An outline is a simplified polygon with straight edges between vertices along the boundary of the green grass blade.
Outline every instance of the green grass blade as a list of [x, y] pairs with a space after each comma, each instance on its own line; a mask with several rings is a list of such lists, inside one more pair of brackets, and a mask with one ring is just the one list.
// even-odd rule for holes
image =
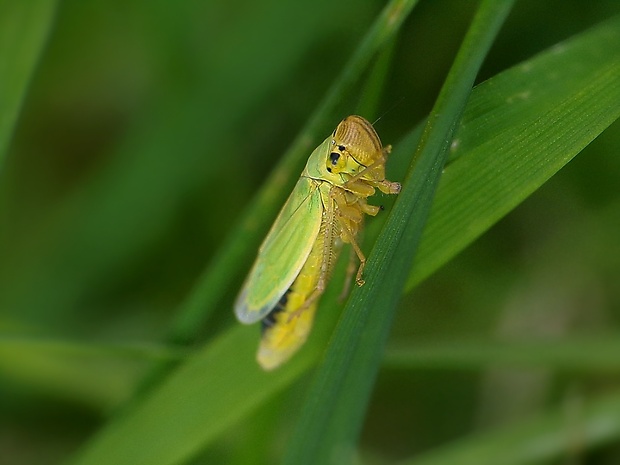
[[[55, 340], [9, 337], [1, 337], [0, 342], [0, 369], [3, 379], [56, 394], [69, 400], [105, 410], [115, 406], [126, 400], [136, 382], [152, 362], [173, 359], [179, 360], [188, 356], [187, 352], [152, 345], [134, 345], [86, 344]], [[540, 368], [576, 372], [616, 372], [620, 367], [620, 361], [616, 355], [620, 352], [620, 336], [614, 334], [593, 338], [575, 338], [547, 341], [525, 341], [509, 342], [478, 340], [423, 341], [409, 345], [388, 346], [383, 361], [384, 369], [461, 369], [480, 370], [490, 366], [525, 368]]]
[[616, 393], [598, 400], [590, 401], [577, 407], [576, 411], [554, 411], [540, 416], [534, 419], [491, 432], [478, 434], [410, 460], [399, 462], [399, 465], [522, 465], [537, 463], [547, 463], [548, 460], [564, 458], [577, 448], [578, 451], [607, 443], [620, 438], [620, 394]]
[[489, 80], [474, 90], [456, 134], [451, 156], [455, 160], [446, 167], [419, 250], [418, 261], [406, 286], [408, 290], [453, 257], [537, 189], [620, 116], [620, 26], [620, 18], [615, 18], [590, 31], [557, 45], [550, 50]]
[[185, 363], [154, 392], [100, 432], [75, 460], [74, 464], [157, 465], [182, 463], [203, 446], [214, 440], [224, 430], [288, 385], [310, 367], [313, 358], [310, 353], [305, 353], [294, 363], [288, 365], [274, 375], [261, 370], [256, 363], [253, 355], [256, 349], [256, 333], [253, 327], [237, 326], [212, 342]]
[[427, 217], [438, 180], [448, 152], [447, 144], [462, 113], [475, 78], [482, 63], [512, 5], [510, 1], [493, 1], [482, 2], [460, 49], [428, 121], [415, 157], [415, 162], [404, 183], [403, 188], [368, 260], [367, 284], [353, 292], [338, 324], [311, 386], [300, 418], [285, 454], [284, 463], [289, 465], [343, 463], [350, 460], [381, 358], [381, 351], [387, 337], [392, 319]]
[[127, 400], [141, 376], [146, 372], [152, 362], [164, 359], [179, 359], [187, 354], [165, 348], [145, 345], [121, 346], [88, 344], [46, 339], [17, 337], [0, 337], [0, 371], [3, 383], [9, 381], [18, 386], [24, 386], [74, 402], [100, 410], [108, 410]]
[[53, 19], [56, 2], [52, 0], [35, 0], [23, 2], [7, 0], [3, 0], [0, 4], [0, 151], [0, 172], [2, 168], [4, 159], [30, 79], [46, 41]]
[[521, 341], [457, 340], [416, 342], [408, 346], [400, 345], [388, 347], [385, 354], [384, 367], [395, 369], [463, 369], [480, 370], [488, 367], [543, 368], [554, 370], [581, 372], [617, 372], [620, 368], [620, 335], [612, 334], [586, 338], [573, 337], [564, 339]]
[[[226, 429], [249, 414], [259, 405], [279, 393], [314, 365], [331, 334], [338, 315], [338, 307], [335, 302], [339, 286], [331, 286], [323, 299], [316, 327], [307, 345], [282, 369], [268, 375], [260, 371], [254, 361], [258, 332], [257, 328], [237, 326], [224, 332], [220, 337], [200, 350], [151, 393], [126, 410], [121, 418], [116, 418], [100, 431], [84, 449], [75, 463], [85, 465], [113, 463], [117, 465], [144, 463], [155, 465], [176, 463], [196, 452], [199, 448], [215, 443]], [[545, 93], [558, 89], [560, 99], [569, 99], [576, 94], [596, 100], [606, 90], [590, 86], [589, 74], [576, 74], [574, 83], [569, 87], [559, 86], [553, 81], [553, 89], [544, 89], [550, 83], [546, 63], [550, 63], [558, 74], [572, 69], [577, 55], [595, 53], [600, 60], [591, 62], [593, 74], [606, 70], [611, 62], [617, 62], [617, 51], [605, 45], [618, 34], [620, 22], [618, 18], [556, 46], [548, 51], [498, 75], [495, 79], [514, 79], [515, 94], [520, 90], [519, 70], [532, 66], [528, 78], [529, 85], [541, 85]], [[473, 117], [486, 122], [501, 113], [500, 109], [472, 107], [476, 101], [493, 101], [494, 81], [487, 81], [476, 88], [463, 116], [463, 121], [471, 121]], [[476, 142], [477, 125], [469, 124], [461, 128], [458, 136], [463, 142], [461, 154], [446, 170], [439, 187], [437, 201], [442, 194], [447, 176], [459, 160], [470, 158], [472, 146], [483, 145], [485, 141]], [[551, 112], [555, 105], [554, 100], [545, 100], [542, 107], [533, 106], [535, 100], [530, 99], [517, 106], [504, 108], [513, 112], [512, 124], [519, 126], [519, 113], [526, 122], [531, 114]], [[391, 161], [396, 163], [414, 148], [417, 136], [414, 132], [406, 141], [396, 144]], [[478, 158], [479, 165], [466, 174], [473, 177], [497, 156], [495, 152], [482, 152], [487, 156]], [[604, 129], [591, 121], [598, 113], [583, 112], [573, 124]], [[555, 121], [545, 120], [548, 126], [535, 128], [543, 131], [547, 139], [558, 140], [553, 131], [557, 127]], [[415, 268], [431, 268], [426, 263], [434, 257], [420, 251]], [[459, 215], [451, 215], [451, 223], [445, 226], [449, 230], [462, 231]], [[447, 248], [455, 253], [449, 241], [438, 245], [439, 249]], [[480, 200], [472, 191], [467, 201], [474, 203]], [[483, 222], [488, 211], [480, 210], [480, 217]], [[510, 138], [495, 143], [510, 144]], [[554, 53], [559, 48], [563, 49], [561, 54]], [[518, 171], [514, 175], [523, 180]], [[469, 219], [475, 223], [478, 216]], [[537, 177], [540, 184], [545, 181]]]

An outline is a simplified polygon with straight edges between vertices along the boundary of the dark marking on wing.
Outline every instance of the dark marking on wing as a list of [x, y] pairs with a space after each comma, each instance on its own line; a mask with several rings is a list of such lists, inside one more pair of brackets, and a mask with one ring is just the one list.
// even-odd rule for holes
[[285, 310], [288, 299], [288, 295], [291, 291], [290, 287], [282, 296], [278, 302], [274, 307], [261, 321], [261, 335], [269, 328], [275, 325], [277, 315]]

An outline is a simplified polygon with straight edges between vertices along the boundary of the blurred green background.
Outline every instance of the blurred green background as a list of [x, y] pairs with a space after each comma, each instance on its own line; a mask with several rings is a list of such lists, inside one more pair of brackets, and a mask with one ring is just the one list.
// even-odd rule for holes
[[[172, 318], [269, 173], [314, 110], [385, 2], [180, 1], [176, 2], [39, 0], [43, 22], [47, 16], [50, 28], [32, 74], [0, 171], [0, 464], [53, 464], [69, 459], [130, 396], [153, 359], [165, 359], [175, 349], [164, 344]], [[394, 349], [409, 341], [454, 344], [455, 350], [481, 340], [560, 342], [569, 346], [585, 341], [616, 341], [620, 314], [620, 127], [617, 121], [549, 182], [460, 255], [403, 298], [389, 344]], [[458, 360], [430, 361], [411, 368], [387, 359], [374, 392], [361, 439], [360, 454], [365, 463], [389, 463], [443, 446], [476, 431], [488, 431], [529, 418], [551, 406], [578, 413], [583, 396], [617, 390], [620, 379], [620, 353], [614, 344], [598, 349], [618, 362], [583, 371], [563, 362], [496, 365], [476, 368]], [[377, 129], [385, 143], [395, 143], [429, 112], [478, 2], [457, 0], [423, 0], [405, 22], [394, 45], [391, 64], [377, 110]], [[516, 4], [483, 67], [480, 82], [620, 12], [618, 1], [520, 1]], [[307, 380], [307, 375], [279, 397], [260, 407], [191, 463], [269, 463], [278, 455]], [[591, 449], [576, 446], [561, 457], [537, 464], [620, 464], [620, 440]], [[234, 324], [231, 304], [243, 276], [241, 272], [207, 325], [199, 330], [201, 343]], [[343, 98], [325, 134], [343, 117], [356, 111], [359, 97]], [[64, 351], [73, 355], [72, 368], [66, 368], [56, 357]], [[268, 424], [271, 435], [252, 433]]]

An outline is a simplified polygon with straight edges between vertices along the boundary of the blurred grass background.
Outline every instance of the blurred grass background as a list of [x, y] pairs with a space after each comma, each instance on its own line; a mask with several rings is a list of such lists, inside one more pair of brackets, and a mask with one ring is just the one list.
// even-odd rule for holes
[[[280, 2], [172, 2], [69, 1], [39, 3], [51, 8], [50, 29], [33, 73], [0, 170], [0, 350], [0, 463], [21, 464], [61, 463], [75, 453], [128, 398], [151, 361], [184, 356], [164, 343], [174, 313], [238, 220], [244, 208], [295, 137], [382, 7], [384, 2]], [[519, 361], [519, 340], [563, 343], [577, 347], [580, 340], [616, 340], [620, 307], [620, 252], [617, 238], [620, 225], [620, 127], [616, 122], [536, 193], [460, 255], [403, 298], [362, 434], [359, 454], [365, 463], [387, 463], [439, 448], [473, 432], [495, 430], [558, 407], [578, 425], [582, 399], [618, 388], [620, 363], [586, 368], [552, 360], [536, 366], [536, 353]], [[456, 0], [422, 1], [406, 21], [395, 44], [384, 93], [380, 96], [377, 129], [385, 143], [394, 142], [428, 114], [478, 2]], [[479, 82], [620, 12], [616, 1], [521, 1], [513, 9], [481, 72]], [[308, 376], [242, 420], [193, 463], [273, 463], [269, 457], [278, 456]], [[404, 345], [450, 343], [462, 354], [471, 342], [491, 339], [515, 343], [515, 362], [499, 365], [433, 358], [412, 368], [396, 360], [396, 349]], [[574, 450], [545, 463], [619, 464], [620, 442], [585, 450], [576, 439]], [[201, 342], [234, 323], [230, 304], [243, 278], [241, 274], [201, 333]], [[75, 363], [64, 380], [57, 356], [41, 362], [40, 353], [69, 353], [83, 365], [83, 376], [75, 378]], [[359, 99], [350, 96], [339, 102], [338, 113], [323, 132], [328, 133], [341, 117], [354, 112]], [[620, 360], [617, 343], [595, 348]]]

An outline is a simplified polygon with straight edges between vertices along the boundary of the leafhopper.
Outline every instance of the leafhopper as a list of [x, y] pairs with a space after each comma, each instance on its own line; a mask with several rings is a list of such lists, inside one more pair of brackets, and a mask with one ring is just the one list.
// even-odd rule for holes
[[[364, 215], [376, 216], [381, 207], [367, 204], [367, 198], [373, 195], [377, 189], [386, 194], [400, 193], [400, 184], [385, 179], [385, 165], [390, 146], [384, 148], [371, 123], [359, 116], [352, 115], [344, 119], [327, 139], [313, 151], [297, 183], [260, 248], [255, 262], [235, 303], [235, 315], [241, 323], [250, 324], [261, 320], [262, 334], [256, 360], [264, 370], [272, 370], [288, 360], [305, 342], [311, 329], [319, 299], [323, 292], [344, 243], [349, 243], [359, 260], [355, 283], [364, 285], [363, 274], [366, 259], [356, 240], [357, 236], [363, 225]], [[356, 269], [354, 264], [349, 269], [351, 278]]]

